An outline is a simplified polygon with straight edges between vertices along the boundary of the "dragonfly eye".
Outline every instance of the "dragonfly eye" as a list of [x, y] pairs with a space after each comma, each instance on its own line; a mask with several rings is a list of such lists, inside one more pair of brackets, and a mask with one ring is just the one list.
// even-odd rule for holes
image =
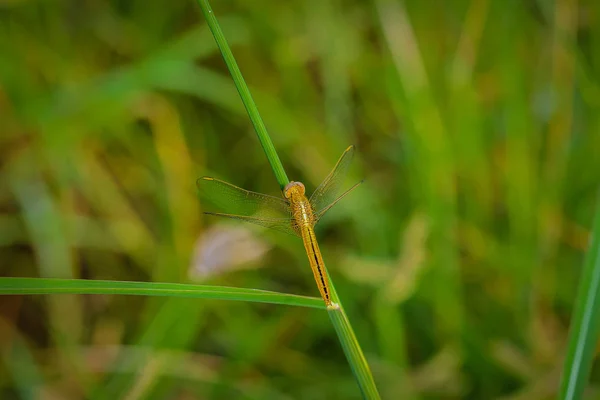
[[305, 189], [304, 185], [300, 182], [296, 182], [292, 181], [286, 185], [283, 192], [286, 199], [292, 198], [291, 197], [293, 193], [295, 193], [300, 195], [304, 195], [305, 193]]

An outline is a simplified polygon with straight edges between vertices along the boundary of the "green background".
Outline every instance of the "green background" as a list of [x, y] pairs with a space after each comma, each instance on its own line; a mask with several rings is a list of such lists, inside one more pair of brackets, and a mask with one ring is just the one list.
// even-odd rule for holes
[[[557, 392], [570, 319], [600, 179], [600, 4], [596, 1], [295, 1], [225, 1], [212, 3], [290, 179], [303, 181], [311, 193], [350, 143], [358, 148], [347, 186], [363, 178], [365, 183], [326, 215], [316, 228], [325, 259], [384, 399], [553, 399]], [[0, 0], [0, 275], [216, 284], [318, 296], [301, 242], [295, 237], [201, 216], [205, 205], [196, 196], [195, 179], [207, 174], [255, 191], [279, 196], [279, 188], [196, 2]], [[352, 399], [361, 396], [324, 310], [234, 302], [97, 295], [0, 297], [0, 398], [255, 399]], [[600, 398], [600, 371], [595, 367], [586, 397]]]

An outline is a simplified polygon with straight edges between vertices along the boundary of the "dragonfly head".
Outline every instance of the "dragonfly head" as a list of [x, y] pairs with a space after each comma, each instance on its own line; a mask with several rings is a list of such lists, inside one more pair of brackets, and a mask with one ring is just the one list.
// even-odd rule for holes
[[301, 182], [297, 182], [293, 181], [286, 185], [283, 191], [284, 195], [286, 199], [290, 199], [292, 195], [293, 194], [304, 195], [305, 193], [305, 187]]

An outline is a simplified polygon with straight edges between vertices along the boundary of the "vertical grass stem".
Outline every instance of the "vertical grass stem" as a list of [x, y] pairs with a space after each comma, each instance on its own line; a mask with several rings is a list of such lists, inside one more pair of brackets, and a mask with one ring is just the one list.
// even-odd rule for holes
[[257, 134], [262, 147], [275, 174], [278, 183], [282, 190], [289, 181], [281, 162], [260, 115], [256, 105], [246, 84], [239, 68], [211, 7], [207, 0], [198, 0], [201, 9], [218, 46], [247, 112]]
[[364, 399], [373, 400], [379, 400], [380, 396], [374, 381], [370, 368], [352, 328], [351, 324], [342, 306], [334, 286], [329, 276], [328, 276], [331, 287], [331, 293], [334, 306], [328, 307], [328, 313], [346, 357], [359, 386]]

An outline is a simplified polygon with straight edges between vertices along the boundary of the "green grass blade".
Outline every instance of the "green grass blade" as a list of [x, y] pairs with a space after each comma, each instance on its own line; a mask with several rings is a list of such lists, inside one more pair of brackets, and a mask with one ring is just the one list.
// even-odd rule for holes
[[339, 307], [329, 307], [327, 310], [345, 355], [360, 388], [364, 399], [373, 400], [378, 400], [380, 397], [369, 366], [343, 307], [328, 271], [326, 271], [330, 284], [332, 302]]
[[253, 289], [203, 285], [150, 282], [138, 282], [95, 280], [64, 279], [24, 278], [0, 278], [0, 295], [68, 294], [108, 294], [179, 297], [245, 301], [287, 305], [325, 309], [322, 299]]
[[365, 399], [380, 399], [380, 397], [371, 373], [370, 368], [362, 351], [359, 343], [355, 335], [349, 320], [343, 308], [341, 306], [337, 308], [328, 308], [328, 313], [336, 332], [348, 361]]
[[560, 395], [561, 400], [574, 400], [581, 399], [588, 379], [592, 364], [600, 331], [600, 282], [600, 195], [596, 203], [595, 218], [593, 225], [591, 241], [586, 258], [582, 275], [580, 279], [580, 284], [569, 336], [567, 357], [564, 364]]
[[232, 53], [211, 7], [207, 0], [197, 0], [200, 6], [211, 31], [220, 50], [224, 60], [231, 75], [257, 134], [260, 142], [272, 168], [279, 184], [282, 189], [290, 182], [260, 115], [256, 105], [246, 84], [239, 68]]

